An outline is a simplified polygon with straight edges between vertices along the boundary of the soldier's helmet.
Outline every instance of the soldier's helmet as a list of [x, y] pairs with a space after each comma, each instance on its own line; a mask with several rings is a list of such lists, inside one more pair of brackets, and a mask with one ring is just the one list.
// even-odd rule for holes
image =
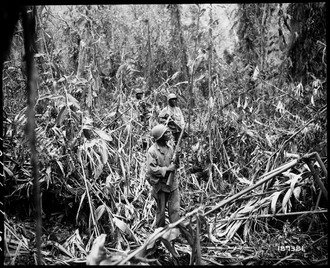
[[151, 133], [151, 134], [155, 140], [156, 141], [160, 139], [168, 129], [165, 125], [161, 124], [160, 124], [156, 125], [156, 126], [152, 128]]
[[167, 101], [169, 101], [171, 99], [177, 99], [177, 97], [174, 93], [170, 93], [167, 97]]

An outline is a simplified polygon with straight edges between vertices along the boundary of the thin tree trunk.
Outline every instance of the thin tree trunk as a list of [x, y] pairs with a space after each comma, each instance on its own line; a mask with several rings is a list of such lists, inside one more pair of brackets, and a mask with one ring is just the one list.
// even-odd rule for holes
[[36, 133], [35, 128], [36, 128], [35, 113], [34, 109], [37, 95], [37, 70], [34, 63], [34, 55], [36, 46], [35, 37], [35, 15], [36, 11], [34, 6], [33, 12], [28, 12], [27, 7], [23, 12], [24, 43], [26, 56], [27, 84], [27, 93], [28, 97], [27, 104], [28, 105], [27, 112], [26, 134], [27, 134], [29, 140], [31, 151], [31, 161], [33, 181], [33, 195], [35, 199], [35, 208], [36, 230], [36, 234], [37, 262], [38, 266], [42, 264], [41, 245], [41, 237], [42, 233], [41, 226], [42, 226], [41, 209], [39, 174], [38, 165], [38, 152], [36, 147], [37, 143]]
[[211, 127], [212, 121], [212, 116], [213, 112], [212, 111], [213, 105], [213, 101], [212, 72], [213, 49], [212, 38], [212, 25], [213, 21], [212, 14], [212, 3], [210, 6], [210, 19], [209, 38], [209, 50], [208, 65], [209, 78], [208, 82], [209, 92], [209, 103], [208, 107], [209, 119], [209, 149], [210, 165], [210, 169], [212, 169], [213, 160], [212, 151], [212, 125]]
[[[267, 47], [266, 28], [267, 27], [266, 23], [267, 21], [269, 8], [269, 4], [261, 4], [260, 8], [262, 9], [263, 15], [262, 13], [261, 26], [260, 24], [261, 30], [261, 35], [260, 54], [260, 71], [264, 71], [266, 67], [265, 64], [266, 66]], [[261, 85], [261, 92], [263, 101], [261, 102], [262, 108], [262, 112], [264, 115], [265, 111], [265, 105], [266, 92], [264, 89], [262, 83]]]
[[150, 32], [150, 28], [149, 19], [147, 22], [148, 38], [148, 76], [147, 85], [148, 91], [151, 91], [152, 80], [151, 69], [152, 60], [151, 55], [151, 47]]
[[[190, 76], [189, 91], [189, 100], [188, 107], [189, 105], [188, 122], [188, 132], [190, 135], [190, 128], [191, 114], [192, 104], [192, 100], [193, 90], [192, 92], [194, 81], [194, 65], [196, 57], [197, 51], [198, 36], [199, 28], [200, 17], [199, 15], [201, 10], [199, 4], [198, 7], [198, 13], [197, 24], [196, 35], [194, 51], [193, 58], [192, 56], [193, 61], [192, 68]], [[188, 149], [190, 146], [190, 140], [191, 138], [189, 134], [188, 143]]]
[[89, 42], [90, 36], [89, 28], [86, 22], [83, 34], [81, 39], [80, 44], [78, 59], [77, 76], [79, 77], [86, 78], [86, 72], [85, 67], [87, 63], [88, 60], [87, 53], [90, 41]]
[[179, 38], [180, 53], [181, 63], [181, 69], [184, 75], [184, 78], [187, 82], [189, 78], [189, 71], [187, 63], [188, 63], [187, 56], [187, 50], [185, 45], [183, 36], [182, 32], [181, 21], [181, 17], [179, 7], [179, 5], [175, 5], [175, 12], [178, 30]]

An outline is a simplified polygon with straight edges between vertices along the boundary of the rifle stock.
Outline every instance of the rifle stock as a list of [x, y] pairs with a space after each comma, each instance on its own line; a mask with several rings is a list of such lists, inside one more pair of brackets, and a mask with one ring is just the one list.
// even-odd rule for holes
[[[177, 161], [177, 152], [181, 142], [185, 127], [185, 125], [184, 125], [181, 130], [181, 132], [177, 143], [173, 154], [171, 162], [174, 163]], [[175, 172], [173, 171], [166, 174], [167, 181], [166, 185], [171, 185], [174, 178], [174, 174]]]

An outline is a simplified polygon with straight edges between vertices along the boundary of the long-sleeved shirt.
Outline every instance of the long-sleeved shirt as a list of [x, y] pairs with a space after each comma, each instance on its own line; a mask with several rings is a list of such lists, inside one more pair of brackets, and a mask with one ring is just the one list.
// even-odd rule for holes
[[183, 128], [185, 122], [184, 121], [183, 113], [182, 112], [180, 108], [176, 106], [177, 107], [172, 107], [168, 105], [160, 112], [159, 117], [162, 117], [166, 115], [167, 114], [172, 117], [175, 123], [181, 128]]
[[159, 144], [155, 143], [147, 150], [147, 166], [146, 175], [148, 182], [152, 185], [154, 194], [161, 190], [167, 192], [173, 191], [178, 188], [178, 182], [177, 177], [174, 170], [174, 178], [171, 185], [166, 185], [166, 181], [165, 177], [167, 168], [170, 165], [173, 153], [173, 148], [167, 145], [163, 147], [158, 145]]

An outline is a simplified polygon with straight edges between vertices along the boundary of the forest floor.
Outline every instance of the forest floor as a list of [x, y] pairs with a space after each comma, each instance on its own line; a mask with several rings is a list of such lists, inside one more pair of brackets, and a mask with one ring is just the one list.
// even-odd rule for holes
[[[216, 239], [208, 229], [213, 225], [209, 223], [217, 218], [207, 217], [208, 226], [201, 224], [200, 235], [198, 241], [200, 245], [199, 265], [285, 265], [289, 264], [308, 265], [315, 264], [320, 265], [327, 264], [328, 258], [327, 218], [326, 214], [308, 214], [296, 217], [275, 217], [268, 220], [250, 218], [250, 222], [254, 223], [249, 228], [246, 234], [246, 228], [238, 228], [236, 234], [228, 241], [221, 238], [218, 230]], [[88, 243], [88, 234], [80, 232], [73, 217], [65, 216], [60, 212], [51, 214], [49, 218], [44, 215], [42, 223], [42, 245], [41, 249], [44, 263], [50, 265], [77, 265], [86, 263]], [[31, 219], [19, 219], [19, 215], [8, 215], [6, 219], [5, 230], [7, 238], [8, 251], [11, 252], [11, 257], [5, 256], [5, 264], [25, 265], [36, 264], [35, 229], [35, 222]], [[151, 221], [140, 222], [139, 228], [134, 229], [134, 236], [138, 238], [139, 244], [122, 233], [106, 240], [105, 247], [108, 256], [118, 252], [125, 253], [125, 256], [139, 247], [152, 235]], [[146, 258], [143, 264], [158, 265], [189, 265], [196, 256], [187, 242], [184, 239], [175, 243], [175, 249], [179, 256], [176, 263], [169, 251], [160, 243], [157, 248]], [[195, 225], [191, 224], [195, 230]]]

